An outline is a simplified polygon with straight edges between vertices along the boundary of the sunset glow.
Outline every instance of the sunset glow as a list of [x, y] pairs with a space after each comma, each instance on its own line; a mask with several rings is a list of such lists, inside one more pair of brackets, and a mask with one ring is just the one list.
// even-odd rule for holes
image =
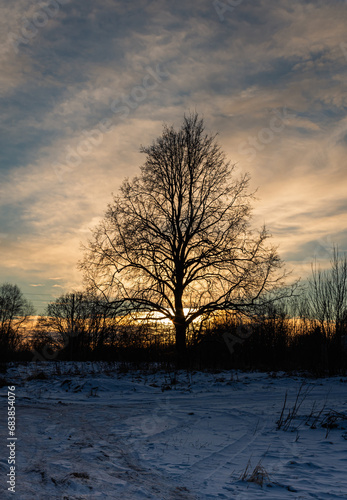
[[195, 108], [204, 118], [208, 129], [219, 132], [218, 139], [229, 160], [236, 165], [236, 175], [249, 171], [253, 189], [258, 188], [253, 220], [256, 227], [265, 222], [282, 257], [296, 276], [308, 276], [311, 261], [316, 257], [324, 264], [330, 259], [332, 244], [337, 243], [342, 251], [347, 249], [346, 155], [347, 151], [346, 84], [347, 78], [346, 3], [338, 0], [330, 2], [307, 2], [287, 0], [254, 3], [243, 1], [221, 11], [216, 2], [200, 2], [198, 6], [185, 2], [81, 2], [62, 2], [57, 12], [51, 13], [41, 27], [32, 26], [30, 39], [24, 37], [23, 11], [29, 24], [37, 18], [38, 4], [21, 0], [8, 5], [3, 2], [0, 87], [2, 113], [0, 193], [0, 280], [17, 283], [40, 313], [48, 302], [68, 290], [81, 288], [82, 278], [75, 265], [81, 256], [80, 244], [89, 238], [89, 229], [99, 221], [125, 176], [137, 175], [144, 158], [138, 153], [140, 144], [149, 144], [161, 131], [163, 122], [179, 124], [184, 113]]

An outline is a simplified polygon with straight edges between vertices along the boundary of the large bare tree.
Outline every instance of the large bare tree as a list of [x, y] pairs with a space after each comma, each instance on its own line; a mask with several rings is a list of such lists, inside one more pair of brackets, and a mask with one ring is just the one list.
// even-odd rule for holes
[[248, 192], [249, 176], [234, 177], [234, 166], [227, 161], [214, 136], [205, 132], [203, 120], [195, 114], [185, 118], [179, 131], [165, 125], [162, 135], [148, 147], [140, 147], [146, 158], [139, 176], [123, 181], [119, 194], [108, 208], [103, 220], [95, 230], [81, 265], [90, 284], [107, 295], [116, 296], [134, 310], [152, 310], [171, 320], [175, 328], [177, 350], [180, 357], [184, 357], [187, 329], [194, 320], [220, 310], [250, 311], [260, 298], [283, 285], [284, 274], [280, 269], [282, 265], [275, 248], [267, 245], [268, 234], [265, 228], [254, 234], [250, 227], [252, 193]]

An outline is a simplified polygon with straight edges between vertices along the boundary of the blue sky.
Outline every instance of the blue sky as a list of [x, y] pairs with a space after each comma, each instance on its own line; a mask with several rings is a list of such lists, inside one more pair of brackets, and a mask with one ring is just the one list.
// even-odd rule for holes
[[161, 133], [163, 122], [179, 125], [185, 112], [195, 110], [204, 117], [208, 132], [219, 132], [219, 141], [231, 162], [237, 163], [236, 173], [249, 172], [258, 198], [254, 205], [254, 226], [266, 223], [281, 256], [296, 276], [306, 276], [315, 257], [324, 264], [329, 258], [334, 243], [347, 252], [346, 154], [347, 150], [347, 38], [346, 34], [347, 2], [340, 0], [323, 1], [273, 0], [260, 1], [238, 0], [188, 2], [184, 1], [51, 0], [41, 1], [17, 0], [11, 3], [1, 0], [0, 89], [1, 122], [0, 149], [0, 282], [17, 283], [41, 312], [45, 302], [66, 291], [79, 288], [83, 279], [76, 266], [82, 256], [81, 245], [87, 241], [90, 229], [97, 223], [125, 176], [136, 175], [143, 160], [138, 147], [148, 144]]

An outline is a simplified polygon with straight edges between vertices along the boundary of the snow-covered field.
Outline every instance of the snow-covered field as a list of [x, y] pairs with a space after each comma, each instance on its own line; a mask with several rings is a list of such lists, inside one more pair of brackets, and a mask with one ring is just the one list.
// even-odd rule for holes
[[[347, 498], [347, 421], [342, 418], [347, 412], [347, 378], [306, 379], [296, 376], [235, 372], [206, 373], [196, 372], [130, 371], [122, 374], [115, 370], [105, 371], [107, 364], [31, 364], [24, 366], [12, 366], [4, 376], [7, 383], [16, 386], [17, 437], [16, 452], [16, 494], [7, 492], [6, 409], [7, 386], [1, 388], [1, 457], [0, 466], [2, 498], [37, 499], [188, 499], [340, 499]], [[291, 410], [303, 379], [302, 395], [308, 392], [288, 430], [275, 430], [287, 391], [287, 408]], [[328, 413], [335, 428], [328, 429], [321, 426]], [[44, 372], [48, 378], [36, 378], [39, 372]]]

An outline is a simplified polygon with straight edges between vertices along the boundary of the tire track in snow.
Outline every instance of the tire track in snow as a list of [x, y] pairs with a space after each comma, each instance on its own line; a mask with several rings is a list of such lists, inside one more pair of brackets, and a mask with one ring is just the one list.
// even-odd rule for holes
[[240, 455], [261, 436], [266, 426], [266, 420], [263, 418], [262, 427], [252, 434], [246, 431], [235, 441], [225, 446], [221, 449], [212, 453], [208, 456], [196, 462], [186, 471], [180, 477], [196, 483], [194, 480], [195, 475], [202, 477], [205, 477], [204, 483], [206, 486], [211, 479], [221, 485], [226, 483], [230, 478], [232, 470], [232, 463], [236, 457]]
[[[112, 470], [112, 462], [108, 469], [110, 474], [127, 482], [128, 486], [122, 492], [122, 498], [132, 500], [133, 496], [139, 489], [149, 495], [147, 498], [151, 499], [166, 500], [197, 500], [196, 496], [191, 494], [186, 487], [177, 484], [170, 478], [164, 474], [159, 472], [151, 467], [144, 466], [136, 447], [136, 442], [131, 444], [128, 439], [115, 435], [113, 430], [112, 419], [109, 419], [107, 426], [104, 425], [101, 433], [99, 426], [82, 417], [80, 421], [81, 431], [84, 434], [92, 434], [100, 444], [101, 449], [107, 458], [112, 458], [116, 449], [120, 456], [116, 457], [121, 459], [121, 464], [125, 470], [121, 471]], [[114, 435], [114, 439], [109, 438]], [[122, 411], [125, 410], [123, 405]], [[108, 442], [106, 440], [108, 435]]]
[[[83, 498], [93, 500], [99, 498], [121, 498], [125, 500], [140, 498], [155, 500], [198, 500], [185, 487], [160, 472], [144, 464], [134, 444], [130, 444], [128, 440], [117, 435], [114, 421], [119, 419], [116, 413], [105, 405], [102, 428], [99, 424], [100, 416], [91, 404], [70, 403], [62, 405], [40, 404], [38, 409], [38, 405], [27, 402], [21, 406], [21, 428], [26, 428], [30, 422], [30, 435], [22, 435], [21, 448], [27, 452], [21, 455], [26, 464], [23, 470], [27, 475], [28, 482], [18, 492], [24, 500], [45, 499], [50, 498], [59, 500]], [[99, 481], [95, 481], [96, 477], [93, 473], [93, 465], [97, 461], [96, 472], [103, 471]], [[105, 496], [102, 492], [104, 487], [114, 489], [114, 496]], [[49, 449], [45, 449], [44, 441], [51, 438]], [[77, 474], [86, 474], [86, 479], [79, 480]], [[80, 495], [75, 495], [78, 487], [84, 488]], [[59, 464], [59, 469], [55, 464]]]

